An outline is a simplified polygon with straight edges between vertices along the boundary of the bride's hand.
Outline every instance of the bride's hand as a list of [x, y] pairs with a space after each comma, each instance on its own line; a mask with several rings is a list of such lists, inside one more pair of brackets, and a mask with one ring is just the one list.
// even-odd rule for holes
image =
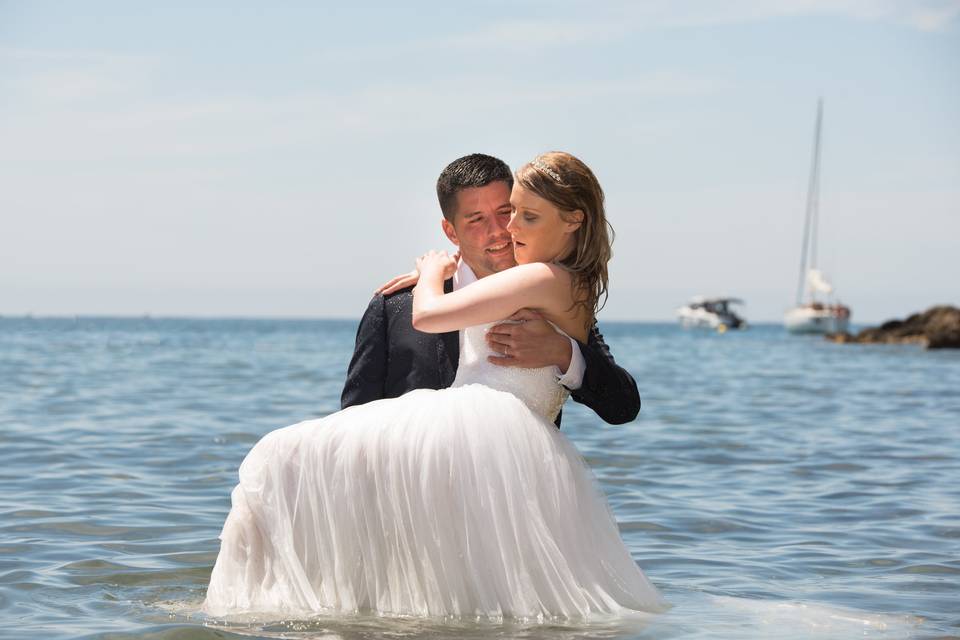
[[444, 251], [439, 251], [431, 250], [416, 260], [417, 271], [422, 275], [426, 273], [433, 274], [439, 272], [444, 280], [451, 277], [456, 273], [459, 254], [450, 255]]
[[[411, 271], [394, 277], [376, 289], [374, 293], [378, 293], [386, 296], [408, 287], [416, 285], [420, 276], [420, 272], [416, 269]], [[460, 253], [458, 252], [451, 257], [457, 262], [459, 261]], [[453, 272], [448, 275], [445, 274], [445, 279], [452, 276]]]

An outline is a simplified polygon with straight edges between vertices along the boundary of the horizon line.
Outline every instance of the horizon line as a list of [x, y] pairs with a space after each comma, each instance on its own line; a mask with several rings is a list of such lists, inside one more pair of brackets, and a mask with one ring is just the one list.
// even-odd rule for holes
[[[360, 322], [361, 316], [320, 316], [298, 315], [262, 315], [200, 314], [194, 315], [141, 313], [143, 314], [111, 314], [91, 313], [69, 314], [56, 313], [48, 314], [22, 313], [9, 314], [0, 312], [0, 320], [194, 320], [215, 321], [222, 320], [290, 322], [303, 321]], [[599, 324], [678, 324], [677, 318], [639, 318], [635, 319], [612, 318], [599, 320]], [[747, 322], [747, 326], [783, 325], [783, 321], [779, 319], [762, 319]], [[855, 322], [851, 326], [859, 326], [883, 322], [885, 321], [869, 321]]]

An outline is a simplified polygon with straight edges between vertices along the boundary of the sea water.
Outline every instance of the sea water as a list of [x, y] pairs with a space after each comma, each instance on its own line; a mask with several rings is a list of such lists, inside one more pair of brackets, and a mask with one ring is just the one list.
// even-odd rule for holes
[[563, 431], [580, 448], [599, 479], [634, 558], [674, 606], [667, 614], [585, 622], [432, 620], [325, 616], [300, 621], [211, 620], [199, 613], [239, 464], [251, 445], [272, 429], [335, 411], [354, 341], [355, 321], [313, 321], [73, 318], [65, 319], [0, 318], [0, 638], [399, 638], [887, 638], [960, 637], [960, 351], [926, 351], [914, 346], [834, 345], [820, 339], [789, 336], [777, 325], [718, 335], [661, 324], [600, 324], [616, 358], [636, 377], [644, 405], [638, 420], [623, 426], [606, 425], [583, 406], [569, 401], [563, 413]]

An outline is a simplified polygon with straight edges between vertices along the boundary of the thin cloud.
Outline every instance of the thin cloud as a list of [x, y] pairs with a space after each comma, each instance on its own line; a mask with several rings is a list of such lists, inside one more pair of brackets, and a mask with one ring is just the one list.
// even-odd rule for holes
[[20, 101], [32, 101], [36, 103], [57, 102], [78, 102], [133, 93], [145, 84], [150, 73], [162, 61], [156, 57], [136, 56], [89, 50], [61, 50], [0, 47], [0, 93]]
[[624, 23], [604, 20], [581, 21], [565, 21], [530, 19], [497, 22], [474, 31], [438, 39], [430, 43], [431, 47], [469, 49], [474, 47], [507, 48], [512, 50], [558, 46], [568, 46], [594, 42], [604, 42], [619, 39], [630, 33], [632, 29]]
[[883, 21], [926, 31], [943, 30], [952, 24], [960, 14], [960, 0], [937, 0], [927, 1], [907, 0], [780, 0], [773, 2], [766, 0], [746, 0], [718, 3], [707, 0], [665, 2], [657, 1], [625, 5], [623, 18], [635, 19], [646, 28], [661, 27], [694, 27], [755, 22], [782, 18], [821, 15], [842, 17], [863, 21]]
[[920, 9], [912, 12], [907, 21], [916, 28], [925, 31], [943, 31], [957, 19], [960, 14], [960, 1], [953, 4], [938, 8], [934, 8]]
[[833, 16], [862, 21], [881, 21], [926, 31], [942, 31], [952, 25], [960, 15], [960, 0], [918, 2], [913, 0], [744, 0], [719, 3], [712, 0], [649, 0], [645, 2], [592, 6], [588, 13], [573, 19], [557, 20], [548, 19], [505, 20], [484, 26], [474, 31], [417, 44], [418, 47], [465, 47], [484, 46], [520, 49], [611, 42], [633, 34], [658, 29], [675, 29], [743, 24], [802, 16]]
[[310, 56], [314, 63], [327, 64], [377, 65], [409, 57], [445, 55], [482, 50], [491, 60], [515, 62], [516, 54], [545, 52], [555, 48], [602, 46], [654, 31], [692, 28], [733, 26], [809, 16], [827, 16], [867, 22], [883, 22], [928, 32], [945, 31], [960, 19], [960, 0], [726, 0], [647, 0], [638, 2], [591, 4], [579, 12], [577, 5], [563, 6], [563, 18], [552, 18], [551, 5], [545, 5], [545, 16], [541, 18], [513, 18], [495, 19], [458, 33], [447, 31], [442, 35], [430, 38], [404, 38], [403, 34], [397, 34], [397, 40], [386, 43], [380, 41], [319, 49]]
[[[543, 120], [552, 105], [585, 106], [597, 100], [636, 100], [654, 97], [698, 97], [724, 90], [728, 86], [723, 79], [676, 71], [662, 70], [611, 80], [545, 83], [508, 82], [496, 76], [468, 76], [442, 83], [404, 84], [379, 83], [344, 92], [316, 91], [268, 98], [253, 96], [215, 96], [159, 104], [147, 95], [132, 95], [129, 100], [103, 100], [80, 112], [67, 104], [48, 101], [42, 111], [28, 111], [21, 107], [0, 122], [0, 134], [6, 142], [0, 156], [43, 159], [53, 153], [58, 158], [194, 158], [276, 149], [309, 147], [323, 141], [353, 136], [390, 135], [406, 132], [429, 132], [462, 124], [462, 96], [475, 86], [497, 86], [502, 89], [489, 96], [481, 107], [486, 113]], [[43, 77], [35, 80], [36, 86], [55, 85], [56, 72], [44, 72]], [[104, 87], [60, 85], [59, 90], [64, 92], [100, 90]]]

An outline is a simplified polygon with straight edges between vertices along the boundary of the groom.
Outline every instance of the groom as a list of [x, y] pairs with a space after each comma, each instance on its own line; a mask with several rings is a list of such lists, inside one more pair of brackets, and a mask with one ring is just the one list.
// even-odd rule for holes
[[[441, 389], [451, 385], [456, 374], [460, 345], [460, 331], [428, 335], [412, 327], [412, 286], [392, 293], [375, 294], [361, 320], [341, 399], [343, 408], [379, 399], [396, 397], [417, 388]], [[504, 357], [490, 357], [490, 361], [501, 366], [537, 367], [554, 366], [559, 382], [570, 390], [574, 400], [588, 406], [609, 424], [621, 424], [633, 420], [640, 410], [640, 399], [634, 378], [616, 363], [595, 324], [585, 344], [559, 333], [534, 311], [522, 310], [512, 318], [524, 322], [495, 325], [486, 335], [489, 345]], [[505, 229], [512, 209], [509, 200], [514, 175], [503, 161], [483, 154], [473, 154], [454, 161], [443, 170], [437, 182], [437, 194], [443, 215], [442, 226], [445, 235], [458, 247], [461, 258], [458, 272], [444, 284], [445, 293], [456, 290], [478, 279], [516, 265], [510, 233]]]

